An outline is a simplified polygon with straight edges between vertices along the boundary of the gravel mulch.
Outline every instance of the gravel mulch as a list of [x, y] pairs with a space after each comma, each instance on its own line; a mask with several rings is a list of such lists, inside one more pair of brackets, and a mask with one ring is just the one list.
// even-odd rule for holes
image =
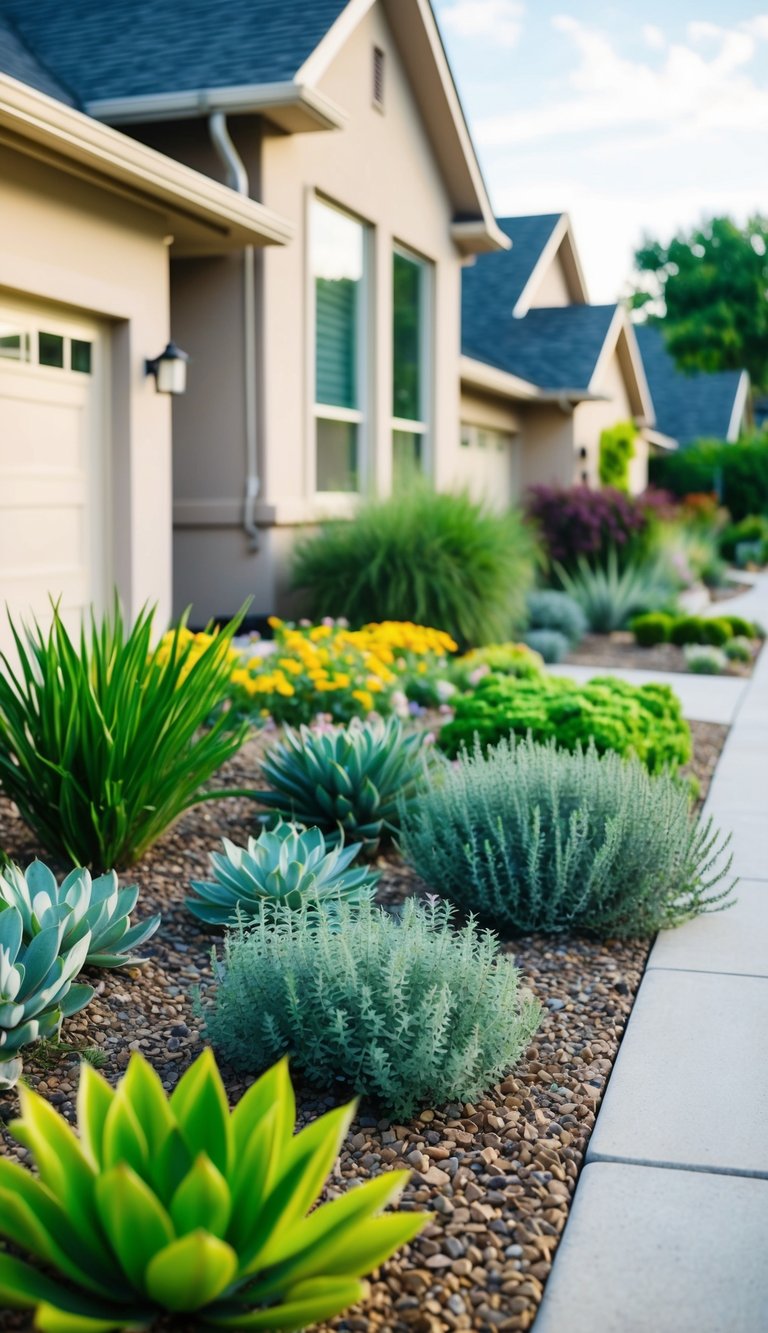
[[[635, 643], [633, 635], [628, 631], [616, 631], [608, 635], [588, 634], [565, 658], [565, 664], [584, 665], [607, 671], [613, 668], [641, 669], [651, 671], [677, 672], [686, 673], [688, 669], [683, 649], [673, 644], [662, 644], [649, 648], [641, 647]], [[759, 645], [752, 663], [729, 662], [722, 675], [728, 676], [747, 677], [751, 676], [755, 660], [759, 651]]]
[[[406, 1207], [432, 1209], [436, 1216], [419, 1238], [378, 1272], [366, 1305], [320, 1327], [325, 1330], [437, 1333], [449, 1329], [526, 1330], [533, 1323], [596, 1114], [644, 967], [650, 941], [608, 941], [530, 936], [509, 946], [544, 1008], [543, 1022], [519, 1069], [475, 1104], [428, 1109], [408, 1125], [381, 1121], [363, 1105], [328, 1185], [331, 1195], [346, 1183], [403, 1164], [414, 1172], [402, 1202]], [[207, 854], [224, 834], [242, 842], [253, 829], [253, 805], [234, 799], [197, 807], [160, 841], [130, 875], [141, 884], [140, 915], [163, 911], [163, 925], [146, 950], [150, 960], [139, 970], [95, 974], [98, 994], [85, 1012], [66, 1023], [63, 1036], [73, 1047], [98, 1047], [108, 1079], [118, 1078], [134, 1049], [143, 1051], [170, 1090], [203, 1044], [190, 992], [209, 978], [212, 938], [186, 911], [182, 901], [190, 879], [206, 875]], [[78, 1058], [33, 1047], [26, 1057], [25, 1078], [69, 1118], [74, 1116]], [[0, 801], [0, 844], [24, 864], [35, 854], [34, 842], [9, 803]], [[727, 730], [695, 723], [695, 770], [706, 787]], [[381, 859], [383, 900], [395, 901], [421, 887], [392, 851]], [[248, 745], [222, 776], [228, 787], [252, 781], [262, 739]], [[329, 1099], [298, 1088], [301, 1119], [313, 1117], [345, 1095], [342, 1087]], [[27, 1317], [0, 1312], [0, 1330], [27, 1329]], [[0, 1095], [0, 1116], [5, 1121], [18, 1111], [15, 1093]], [[243, 1092], [243, 1079], [226, 1068], [222, 1070], [233, 1101]], [[23, 1159], [25, 1155], [3, 1128], [3, 1151]]]

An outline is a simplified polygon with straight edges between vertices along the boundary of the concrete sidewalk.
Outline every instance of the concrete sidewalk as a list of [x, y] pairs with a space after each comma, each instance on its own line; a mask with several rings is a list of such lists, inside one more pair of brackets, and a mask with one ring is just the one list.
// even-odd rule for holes
[[[725, 913], [704, 917], [657, 938], [598, 1117], [572, 1210], [535, 1325], [535, 1333], [728, 1333], [764, 1333], [768, 1326], [768, 1268], [764, 1256], [768, 1222], [768, 838], [768, 651], [764, 651], [746, 688], [714, 778], [706, 809], [720, 827], [733, 833], [734, 869], [743, 876], [736, 906]], [[751, 590], [727, 605], [735, 612], [768, 623], [768, 575], [758, 575]]]

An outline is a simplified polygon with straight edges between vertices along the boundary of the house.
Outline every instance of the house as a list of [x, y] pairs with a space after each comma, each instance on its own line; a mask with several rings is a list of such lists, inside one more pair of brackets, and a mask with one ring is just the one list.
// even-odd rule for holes
[[667, 442], [683, 447], [702, 439], [714, 439], [735, 442], [751, 425], [750, 387], [749, 373], [745, 370], [687, 373], [679, 369], [665, 345], [662, 329], [658, 325], [636, 324], [634, 328], [645, 368], [656, 412], [656, 433]]
[[510, 242], [510, 250], [481, 256], [464, 269], [462, 288], [461, 437], [467, 459], [467, 476], [489, 477], [501, 507], [515, 500], [527, 486], [538, 483], [599, 485], [599, 443], [602, 430], [631, 419], [638, 430], [630, 472], [630, 489], [635, 492], [644, 489], [654, 408], [632, 324], [621, 305], [590, 305], [569, 218], [565, 213], [497, 219], [500, 228]]
[[[233, 207], [280, 219], [291, 244], [265, 248], [254, 235], [238, 247], [194, 251], [175, 242], [170, 254], [170, 329], [190, 358], [187, 392], [173, 402], [174, 609], [194, 601], [196, 619], [231, 612], [250, 594], [256, 611], [269, 611], [283, 602], [288, 549], [298, 533], [324, 517], [350, 515], [363, 492], [387, 493], [418, 469], [446, 487], [465, 475], [459, 432], [461, 271], [466, 258], [509, 246], [495, 221], [428, 0], [281, 0], [186, 1], [182, 22], [165, 22], [142, 0], [111, 6], [100, 1], [0, 0], [0, 11], [44, 70], [52, 71], [98, 132], [134, 142], [136, 152], [210, 179], [212, 192], [228, 194]], [[165, 490], [152, 500], [155, 519], [168, 500]]]

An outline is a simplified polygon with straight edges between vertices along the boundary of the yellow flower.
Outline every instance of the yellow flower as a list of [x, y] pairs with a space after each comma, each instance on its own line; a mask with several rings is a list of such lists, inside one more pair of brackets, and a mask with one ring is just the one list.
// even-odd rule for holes
[[374, 704], [373, 696], [369, 691], [361, 689], [357, 689], [352, 692], [352, 697], [359, 701], [367, 711], [372, 711]]
[[278, 629], [282, 627], [284, 623], [279, 617], [273, 616], [268, 617], [268, 625], [273, 629]]

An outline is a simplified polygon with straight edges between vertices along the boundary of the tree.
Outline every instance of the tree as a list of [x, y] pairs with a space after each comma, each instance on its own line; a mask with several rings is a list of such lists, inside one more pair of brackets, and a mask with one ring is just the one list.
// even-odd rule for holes
[[630, 463], [635, 454], [635, 444], [638, 432], [634, 422], [630, 420], [620, 422], [613, 426], [602, 431], [599, 442], [599, 479], [602, 485], [611, 487], [624, 492], [629, 492], [630, 472]]
[[630, 303], [635, 310], [661, 303], [663, 309], [662, 324], [667, 344], [680, 369], [711, 371], [747, 368], [755, 386], [768, 389], [768, 218], [757, 215], [741, 228], [730, 217], [714, 217], [687, 234], [679, 232], [668, 245], [647, 237], [635, 255], [638, 283]]

